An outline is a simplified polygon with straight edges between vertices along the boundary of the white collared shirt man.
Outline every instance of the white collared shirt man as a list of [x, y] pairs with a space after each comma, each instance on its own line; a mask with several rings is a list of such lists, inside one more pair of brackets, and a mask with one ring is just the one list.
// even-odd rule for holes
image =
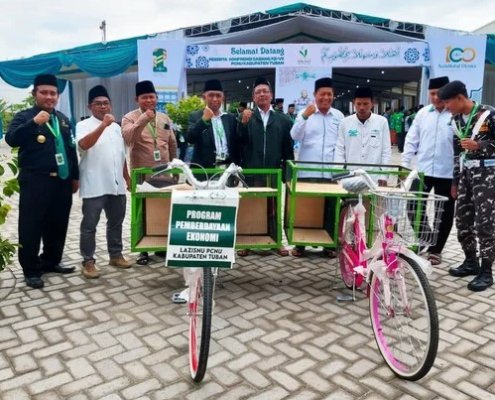
[[[391, 142], [388, 122], [386, 118], [372, 112], [373, 106], [373, 95], [371, 89], [366, 87], [360, 87], [355, 92], [353, 101], [353, 105], [356, 112], [352, 115], [345, 118], [340, 122], [338, 133], [338, 140], [336, 148], [335, 162], [342, 163], [377, 164], [379, 165], [390, 164], [391, 156]], [[377, 180], [379, 185], [386, 185], [386, 177], [379, 176]], [[380, 170], [385, 168], [378, 166], [376, 167], [365, 167], [365, 169], [375, 169]]]
[[[332, 80], [328, 79], [327, 86], [323, 86], [316, 88], [315, 95], [316, 104], [307, 107], [299, 113], [291, 130], [291, 136], [293, 140], [300, 142], [300, 147], [298, 161], [329, 163], [334, 161], [335, 146], [337, 142], [338, 128], [340, 122], [344, 117], [343, 113], [336, 109], [331, 107], [333, 100], [333, 88], [329, 86]], [[329, 175], [322, 172], [304, 171], [299, 171], [299, 177], [324, 178], [329, 178]], [[320, 165], [311, 165], [312, 168], [318, 168]], [[323, 85], [326, 79], [322, 79]]]

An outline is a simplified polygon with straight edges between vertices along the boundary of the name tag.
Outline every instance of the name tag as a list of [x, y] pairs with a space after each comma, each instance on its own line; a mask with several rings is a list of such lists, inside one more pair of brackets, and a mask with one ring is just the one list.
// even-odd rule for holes
[[161, 157], [160, 152], [159, 150], [154, 150], [153, 153], [154, 161], [161, 161]]
[[56, 153], [55, 156], [55, 158], [57, 166], [60, 166], [65, 164], [65, 162], [64, 157], [62, 153]]

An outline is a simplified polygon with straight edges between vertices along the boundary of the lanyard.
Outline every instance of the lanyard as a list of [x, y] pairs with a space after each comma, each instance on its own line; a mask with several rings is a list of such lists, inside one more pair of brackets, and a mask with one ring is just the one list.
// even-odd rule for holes
[[471, 124], [472, 120], [474, 116], [478, 110], [479, 106], [478, 104], [475, 104], [472, 109], [470, 113], [464, 129], [461, 128], [460, 121], [459, 122], [456, 126], [456, 132], [457, 136], [461, 139], [468, 137], [469, 128]]
[[151, 120], [147, 125], [151, 133], [151, 135], [154, 141], [156, 142], [157, 135], [156, 122], [156, 118], [155, 116], [154, 127], [151, 122]]
[[50, 123], [47, 120], [46, 124], [48, 128], [54, 137], [57, 139], [61, 136], [59, 123], [58, 118], [54, 115], [52, 115], [50, 119], [53, 121], [53, 126], [54, 124], [53, 128]]

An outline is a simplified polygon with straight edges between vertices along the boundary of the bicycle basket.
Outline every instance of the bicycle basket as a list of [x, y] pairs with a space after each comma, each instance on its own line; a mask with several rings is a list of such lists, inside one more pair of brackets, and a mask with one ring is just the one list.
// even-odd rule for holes
[[422, 246], [431, 246], [435, 245], [438, 237], [440, 220], [443, 212], [444, 204], [448, 198], [431, 193], [423, 192], [378, 191], [373, 193], [372, 200], [372, 214], [374, 219], [375, 229], [379, 229], [386, 237], [385, 226], [386, 216], [391, 218], [394, 233], [392, 241], [396, 244], [403, 244], [409, 246], [417, 245]]

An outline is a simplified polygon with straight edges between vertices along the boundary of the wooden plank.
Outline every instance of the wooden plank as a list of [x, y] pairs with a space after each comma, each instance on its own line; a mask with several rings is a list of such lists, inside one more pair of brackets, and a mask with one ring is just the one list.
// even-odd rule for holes
[[322, 229], [314, 229], [294, 228], [293, 233], [293, 242], [313, 243], [324, 244], [332, 244], [334, 243], [332, 239], [326, 230]]
[[166, 247], [168, 243], [168, 237], [166, 236], [144, 236], [138, 243], [136, 247], [140, 248], [157, 247]]
[[154, 235], [168, 235], [168, 231], [171, 207], [171, 198], [145, 198], [145, 236]]
[[324, 220], [325, 197], [308, 197], [296, 196], [295, 200], [294, 221], [294, 227], [303, 228], [322, 228]]
[[262, 235], [268, 233], [268, 225], [267, 221], [268, 211], [268, 198], [263, 198], [247, 197], [245, 198], [240, 198], [237, 220], [237, 235]]
[[237, 235], [236, 238], [236, 245], [276, 245], [276, 241], [275, 241], [269, 236], [262, 236], [242, 235]]

